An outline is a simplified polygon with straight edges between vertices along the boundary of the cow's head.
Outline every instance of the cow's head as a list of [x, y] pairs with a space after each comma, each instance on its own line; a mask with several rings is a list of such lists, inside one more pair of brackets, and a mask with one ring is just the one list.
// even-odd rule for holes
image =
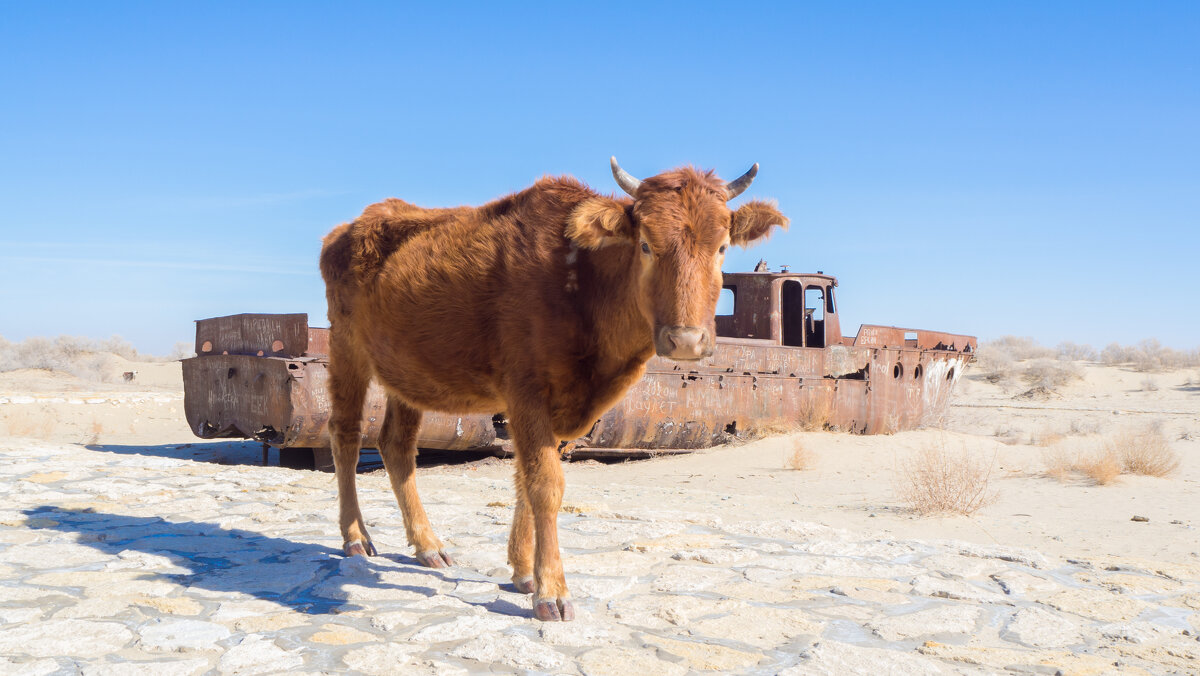
[[567, 234], [580, 248], [595, 249], [610, 246], [632, 247], [632, 262], [638, 272], [640, 305], [653, 327], [657, 355], [679, 360], [694, 360], [712, 355], [714, 349], [716, 304], [722, 287], [721, 265], [728, 245], [747, 246], [767, 236], [774, 226], [786, 227], [788, 220], [772, 204], [753, 200], [732, 211], [726, 204], [749, 187], [757, 172], [757, 164], [739, 178], [727, 184], [712, 173], [685, 167], [640, 180], [627, 173], [611, 158], [613, 174], [619, 186], [634, 199], [632, 203], [604, 197], [590, 198], [578, 206], [572, 215]]

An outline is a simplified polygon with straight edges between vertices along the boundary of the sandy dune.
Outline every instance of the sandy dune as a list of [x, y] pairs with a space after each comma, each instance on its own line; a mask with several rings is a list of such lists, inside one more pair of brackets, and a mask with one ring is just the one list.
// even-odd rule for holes
[[[1088, 673], [1191, 672], [1200, 658], [1200, 396], [1200, 374], [1185, 371], [1148, 374], [1084, 363], [1082, 380], [1032, 400], [967, 374], [942, 428], [871, 437], [825, 432], [782, 436], [686, 455], [615, 464], [580, 462], [568, 464], [562, 535], [569, 578], [583, 611], [580, 623], [546, 628], [528, 619], [528, 600], [507, 587], [503, 543], [513, 498], [508, 460], [425, 467], [420, 480], [434, 523], [458, 555], [460, 567], [436, 576], [410, 564], [399, 517], [383, 476], [361, 476], [365, 510], [386, 555], [363, 563], [338, 557], [333, 486], [329, 475], [254, 465], [257, 445], [201, 442], [185, 426], [178, 364], [118, 364], [139, 374], [133, 383], [98, 386], [43, 372], [0, 373], [0, 441], [6, 498], [0, 535], [0, 647], [0, 669], [48, 673], [74, 665], [89, 673], [120, 673], [148, 660], [183, 673], [261, 673], [278, 668], [383, 673], [399, 664], [430, 672], [522, 669], [558, 673], [680, 673], [704, 670], [755, 673], [985, 673], [1007, 668]], [[919, 449], [937, 445], [989, 460], [995, 500], [972, 516], [917, 517], [897, 497], [902, 468]], [[1056, 450], [1089, 451], [1120, 431], [1157, 424], [1183, 461], [1172, 478], [1125, 476], [1109, 486], [1045, 477], [1044, 458]], [[797, 443], [816, 460], [808, 471], [784, 468]], [[70, 644], [56, 636], [66, 630], [87, 637]]]

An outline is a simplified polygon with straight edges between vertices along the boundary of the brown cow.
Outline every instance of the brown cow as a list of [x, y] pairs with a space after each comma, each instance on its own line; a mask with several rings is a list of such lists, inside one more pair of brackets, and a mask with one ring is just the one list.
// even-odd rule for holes
[[571, 620], [574, 614], [562, 568], [556, 530], [564, 483], [558, 450], [560, 441], [579, 437], [643, 375], [645, 363], [654, 354], [678, 360], [696, 360], [713, 354], [715, 306], [721, 289], [723, 255], [728, 244], [749, 245], [789, 221], [772, 205], [754, 200], [731, 212], [725, 203], [750, 186], [758, 166], [728, 185], [709, 172], [683, 167], [639, 182], [611, 159], [615, 179], [633, 199], [602, 196], [570, 177], [544, 178], [527, 189], [477, 208], [425, 209], [393, 198], [367, 207], [357, 221], [337, 227], [325, 238], [319, 264], [326, 283], [331, 334], [329, 373], [333, 411], [329, 423], [339, 493], [340, 525], [346, 555], [375, 555], [360, 512], [355, 483], [364, 399], [371, 377], [384, 387], [389, 398], [379, 448], [419, 562], [434, 568], [454, 564], [428, 522], [414, 482], [417, 433], [423, 409], [457, 413], [506, 411], [516, 450], [516, 507], [507, 551], [516, 588], [533, 594], [534, 615], [543, 620]]

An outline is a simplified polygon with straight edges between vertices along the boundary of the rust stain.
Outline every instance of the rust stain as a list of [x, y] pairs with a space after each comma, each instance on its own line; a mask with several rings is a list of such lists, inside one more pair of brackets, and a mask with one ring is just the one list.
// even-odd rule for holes
[[[863, 325], [854, 337], [841, 336], [835, 296], [836, 278], [825, 275], [763, 272], [725, 274], [725, 287], [735, 294], [732, 313], [716, 317], [718, 336], [715, 355], [692, 365], [653, 357], [643, 379], [583, 437], [563, 445], [564, 455], [643, 456], [708, 447], [737, 436], [789, 429], [829, 428], [867, 434], [892, 432], [934, 424], [946, 411], [952, 391], [978, 344], [973, 336], [895, 327]], [[184, 360], [185, 414], [193, 432], [203, 438], [235, 437], [256, 439], [281, 448], [327, 448], [329, 443], [326, 427], [330, 409], [327, 382], [328, 329], [307, 327], [307, 315], [243, 314], [197, 321], [197, 357]], [[508, 444], [503, 412], [494, 415], [426, 413], [417, 442], [420, 447], [454, 450], [498, 449]], [[372, 385], [363, 411], [363, 447], [377, 446], [385, 408], [384, 390]]]

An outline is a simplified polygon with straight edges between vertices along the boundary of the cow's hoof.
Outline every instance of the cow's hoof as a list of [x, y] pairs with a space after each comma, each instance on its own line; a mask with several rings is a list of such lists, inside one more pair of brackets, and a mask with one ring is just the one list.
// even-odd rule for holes
[[517, 592], [522, 593], [533, 593], [536, 589], [535, 577], [531, 576], [525, 576], [527, 577], [515, 578], [513, 580], [513, 584]]
[[444, 551], [433, 550], [431, 551], [416, 553], [416, 559], [421, 565], [432, 568], [441, 568], [453, 566], [455, 565], [454, 561], [449, 554]]
[[344, 543], [344, 552], [347, 557], [360, 556], [377, 556], [377, 551], [373, 544], [369, 541], [356, 540], [350, 542]]
[[534, 614], [537, 619], [543, 621], [571, 621], [575, 619], [575, 613], [571, 599], [558, 598], [556, 599], [534, 600]]

